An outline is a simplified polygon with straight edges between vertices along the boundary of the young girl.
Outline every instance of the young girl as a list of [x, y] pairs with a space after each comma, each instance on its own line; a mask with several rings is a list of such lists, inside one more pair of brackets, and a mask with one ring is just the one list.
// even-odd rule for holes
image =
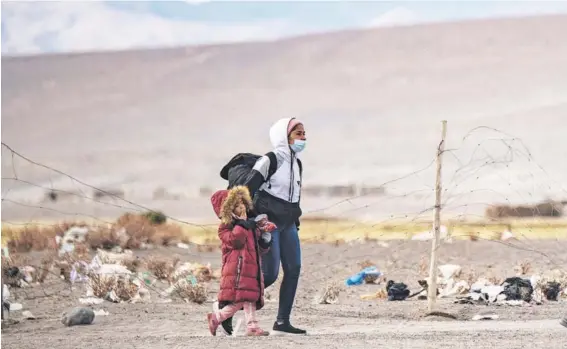
[[262, 215], [255, 220], [247, 218], [247, 210], [252, 210], [252, 201], [247, 186], [238, 186], [228, 190], [220, 190], [214, 193], [210, 200], [216, 214], [222, 221], [217, 231], [222, 244], [222, 269], [218, 301], [224, 305], [217, 313], [209, 313], [207, 317], [210, 332], [214, 337], [221, 322], [231, 317], [240, 309], [244, 309], [247, 326], [246, 336], [264, 336], [269, 334], [259, 327], [255, 316], [255, 311], [262, 308], [264, 304], [263, 294], [264, 290], [264, 283], [261, 268], [261, 255], [270, 249], [271, 237], [270, 232], [277, 228]]

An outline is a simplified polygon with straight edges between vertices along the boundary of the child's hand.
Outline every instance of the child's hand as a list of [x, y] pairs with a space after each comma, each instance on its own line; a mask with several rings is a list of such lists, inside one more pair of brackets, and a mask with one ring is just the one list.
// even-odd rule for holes
[[277, 227], [275, 224], [269, 221], [266, 221], [265, 223], [260, 226], [259, 227], [259, 228], [261, 232], [272, 233]]

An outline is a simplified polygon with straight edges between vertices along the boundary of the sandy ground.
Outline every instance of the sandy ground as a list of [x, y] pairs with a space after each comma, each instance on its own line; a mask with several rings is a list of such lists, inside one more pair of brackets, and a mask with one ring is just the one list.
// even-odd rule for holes
[[[538, 306], [519, 307], [501, 306], [457, 305], [450, 299], [439, 299], [437, 309], [455, 315], [457, 320], [434, 316], [425, 317], [426, 302], [413, 299], [401, 302], [389, 302], [382, 300], [366, 301], [360, 300], [360, 295], [372, 293], [384, 286], [376, 285], [352, 286], [341, 293], [339, 303], [332, 305], [315, 305], [314, 298], [329, 281], [341, 281], [359, 270], [357, 263], [365, 259], [373, 261], [392, 279], [405, 282], [414, 290], [418, 289], [416, 280], [420, 278], [418, 266], [422, 257], [428, 257], [430, 242], [391, 241], [388, 247], [375, 243], [336, 246], [317, 244], [303, 245], [303, 268], [296, 303], [292, 317], [295, 324], [309, 330], [308, 337], [270, 337], [261, 339], [210, 337], [204, 319], [211, 306], [210, 301], [202, 305], [188, 304], [174, 298], [171, 303], [160, 303], [156, 293], [152, 293], [152, 304], [114, 304], [106, 302], [93, 308], [106, 310], [111, 314], [96, 318], [91, 326], [65, 328], [59, 321], [60, 313], [79, 304], [78, 299], [84, 291], [81, 285], [71, 293], [68, 285], [53, 280], [43, 289], [14, 290], [23, 306], [37, 316], [38, 320], [25, 320], [1, 328], [4, 348], [34, 348], [38, 347], [77, 348], [173, 348], [211, 346], [217, 348], [229, 348], [235, 345], [245, 345], [251, 348], [288, 348], [293, 345], [308, 348], [361, 348], [369, 346], [411, 348], [471, 348], [492, 346], [522, 349], [528, 341], [533, 348], [562, 348], [567, 338], [567, 329], [559, 325], [559, 319], [567, 313], [567, 302], [563, 300]], [[442, 246], [440, 250], [440, 263], [459, 263], [467, 273], [473, 270], [479, 275], [502, 277], [514, 275], [513, 268], [520, 260], [530, 262], [534, 272], [567, 265], [567, 256], [557, 242], [531, 241], [528, 250], [524, 242], [509, 246], [494, 242], [460, 242]], [[219, 267], [218, 252], [204, 253], [176, 248], [140, 251], [141, 258], [156, 254], [180, 257], [184, 261], [211, 262], [214, 267]], [[262, 325], [268, 330], [271, 326], [277, 309], [276, 302], [268, 301], [266, 307], [258, 313]], [[500, 316], [496, 321], [469, 321], [473, 315], [489, 309]], [[218, 285], [212, 282], [209, 295], [214, 298]], [[12, 312], [11, 319], [21, 319], [20, 312]], [[278, 296], [273, 288], [268, 294]]]

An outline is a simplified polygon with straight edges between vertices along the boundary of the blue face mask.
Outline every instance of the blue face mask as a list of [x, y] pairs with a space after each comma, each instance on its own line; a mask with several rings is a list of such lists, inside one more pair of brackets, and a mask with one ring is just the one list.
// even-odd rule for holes
[[304, 140], [296, 139], [293, 144], [290, 145], [291, 150], [296, 153], [303, 151], [306, 145], [306, 141]]

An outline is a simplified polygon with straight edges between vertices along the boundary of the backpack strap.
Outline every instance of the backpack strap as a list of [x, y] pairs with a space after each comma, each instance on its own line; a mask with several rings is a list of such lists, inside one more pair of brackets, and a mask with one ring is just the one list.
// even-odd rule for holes
[[278, 168], [277, 158], [274, 152], [269, 152], [265, 154], [269, 158], [270, 162], [268, 173], [266, 180], [266, 182], [268, 182], [272, 176], [277, 170]]

